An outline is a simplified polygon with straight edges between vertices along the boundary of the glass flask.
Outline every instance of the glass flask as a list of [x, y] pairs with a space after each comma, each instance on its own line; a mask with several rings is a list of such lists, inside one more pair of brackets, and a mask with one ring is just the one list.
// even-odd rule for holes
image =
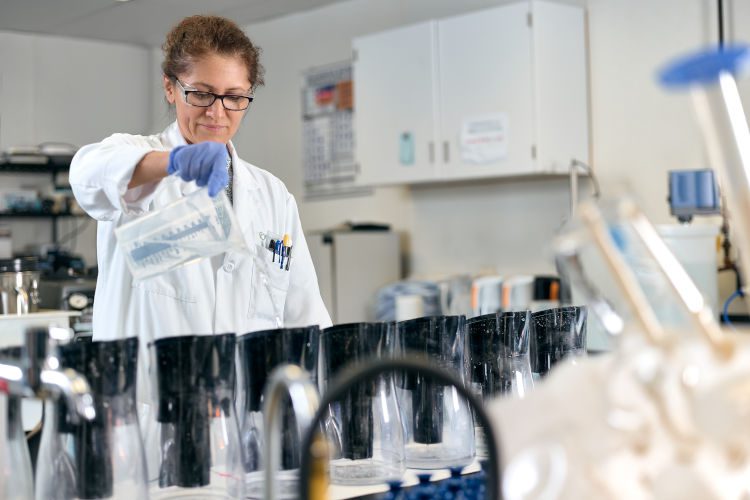
[[[329, 406], [329, 418], [325, 425], [327, 438], [334, 443], [329, 467], [332, 484], [361, 485], [382, 483], [401, 478], [405, 470], [404, 431], [392, 374], [384, 374], [369, 382], [357, 385], [342, 399]], [[320, 339], [320, 381], [321, 393], [335, 379], [342, 369], [350, 364], [374, 358], [392, 357], [394, 345], [394, 323], [381, 323], [355, 323], [332, 326], [322, 331]]]
[[60, 346], [61, 365], [75, 370], [87, 379], [93, 395], [96, 415], [93, 421], [72, 418], [71, 410], [63, 399], [46, 401], [44, 422], [36, 470], [36, 496], [37, 500], [90, 499], [131, 499], [147, 497], [146, 466], [136, 411], [136, 379], [138, 344], [137, 337], [119, 340], [102, 342], [81, 341]]
[[[0, 461], [3, 465], [4, 487], [0, 491], [0, 498], [11, 500], [24, 500], [33, 498], [33, 477], [29, 449], [23, 427], [21, 415], [21, 397], [8, 394], [0, 394], [0, 398], [4, 398], [5, 408], [0, 409], [6, 416], [5, 438], [0, 435], [0, 439], [5, 439], [4, 446], [0, 445], [5, 455]], [[9, 347], [0, 349], [0, 359], [6, 359], [11, 361], [20, 362], [23, 351], [23, 347]]]
[[242, 498], [244, 486], [239, 429], [234, 407], [235, 365], [235, 334], [203, 336], [182, 336], [159, 339], [150, 344], [151, 365], [156, 391], [156, 438], [159, 444], [158, 464], [148, 464], [151, 471], [149, 490], [152, 499], [172, 498], [191, 499], [233, 499]]
[[[533, 379], [530, 364], [529, 350], [530, 340], [530, 311], [525, 311], [487, 314], [467, 320], [467, 332], [469, 351], [470, 377], [472, 390], [484, 399], [488, 399], [498, 396], [506, 396], [524, 398], [533, 387]], [[475, 419], [475, 436], [477, 457], [487, 457], [487, 452], [483, 429]]]
[[[398, 377], [398, 389], [399, 403], [404, 417], [406, 433], [406, 465], [412, 468], [433, 469], [470, 464], [475, 456], [474, 429], [471, 408], [454, 387], [441, 385], [424, 376], [407, 374]], [[466, 321], [464, 316], [434, 316], [403, 321], [397, 324], [397, 352], [399, 356], [420, 355], [442, 368], [457, 374], [466, 382], [468, 367], [468, 355], [466, 343]]]
[[570, 306], [531, 313], [531, 367], [533, 372], [541, 377], [545, 376], [554, 365], [565, 359], [586, 355], [586, 330], [587, 310], [585, 306]]
[[[247, 498], [263, 498], [263, 469], [265, 460], [262, 455], [265, 435], [263, 423], [263, 392], [270, 374], [278, 365], [293, 364], [307, 371], [314, 383], [317, 372], [319, 326], [268, 330], [249, 333], [237, 338], [239, 389], [237, 396], [238, 407], [241, 412], [241, 424], [240, 429], [245, 477], [245, 494]], [[298, 426], [288, 398], [282, 406], [281, 470], [277, 473], [278, 483], [276, 491], [280, 498], [297, 498], [300, 460], [300, 443], [303, 437]]]

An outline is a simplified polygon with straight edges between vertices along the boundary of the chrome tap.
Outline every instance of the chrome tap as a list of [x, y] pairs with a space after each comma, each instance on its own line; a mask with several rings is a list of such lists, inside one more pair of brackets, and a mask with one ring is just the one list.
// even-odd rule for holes
[[272, 373], [268, 381], [263, 398], [263, 405], [264, 427], [266, 431], [263, 459], [265, 491], [264, 496], [265, 500], [276, 500], [274, 475], [279, 468], [281, 448], [281, 404], [284, 400], [283, 396], [288, 395], [296, 418], [300, 439], [304, 436], [312, 422], [319, 405], [319, 397], [315, 387], [306, 373], [300, 367], [293, 365], [283, 365], [276, 368]]
[[0, 391], [23, 397], [33, 397], [43, 399], [61, 397], [65, 399], [68, 407], [77, 410], [71, 413], [71, 418], [74, 422], [80, 417], [91, 421], [95, 416], [95, 406], [89, 385], [84, 377], [70, 369], [62, 368], [59, 357], [58, 344], [70, 341], [72, 337], [71, 332], [68, 328], [50, 327], [52, 328], [31, 328], [26, 331], [24, 357], [21, 361], [0, 359]]

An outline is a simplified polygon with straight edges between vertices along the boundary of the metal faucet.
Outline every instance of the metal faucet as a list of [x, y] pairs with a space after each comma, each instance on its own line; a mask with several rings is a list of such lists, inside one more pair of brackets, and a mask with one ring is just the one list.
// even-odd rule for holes
[[24, 357], [21, 361], [15, 360], [0, 359], [0, 391], [17, 396], [45, 399], [63, 397], [70, 409], [76, 409], [70, 415], [72, 421], [76, 422], [80, 417], [92, 421], [96, 414], [90, 387], [85, 378], [73, 370], [61, 367], [58, 346], [71, 340], [72, 336], [70, 329], [66, 328], [51, 327], [49, 328], [31, 328], [26, 331]]
[[307, 373], [297, 366], [293, 365], [283, 365], [278, 367], [271, 373], [264, 392], [263, 403], [264, 427], [266, 431], [263, 456], [264, 468], [264, 481], [265, 485], [264, 496], [265, 500], [276, 500], [276, 487], [274, 476], [279, 467], [281, 448], [281, 404], [284, 400], [285, 395], [289, 395], [299, 431], [300, 440], [304, 436], [312, 422], [319, 406], [319, 396]]

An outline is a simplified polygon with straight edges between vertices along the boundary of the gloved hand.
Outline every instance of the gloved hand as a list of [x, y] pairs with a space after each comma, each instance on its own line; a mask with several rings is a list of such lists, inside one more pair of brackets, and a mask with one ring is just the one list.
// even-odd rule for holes
[[202, 142], [195, 144], [178, 146], [170, 152], [167, 170], [168, 175], [178, 173], [184, 181], [195, 181], [197, 185], [201, 187], [208, 186], [209, 196], [214, 197], [228, 185], [228, 177], [227, 166], [229, 157], [226, 145], [218, 142]]

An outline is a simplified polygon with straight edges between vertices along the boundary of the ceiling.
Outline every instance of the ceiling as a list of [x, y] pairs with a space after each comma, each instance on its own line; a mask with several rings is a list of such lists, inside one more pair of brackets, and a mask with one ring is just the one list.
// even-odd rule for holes
[[127, 1], [109, 0], [0, 0], [0, 30], [17, 31], [104, 40], [158, 47], [163, 41], [165, 33], [183, 17], [194, 14], [217, 14], [230, 18], [242, 26], [334, 3], [341, 0], [131, 0]]

